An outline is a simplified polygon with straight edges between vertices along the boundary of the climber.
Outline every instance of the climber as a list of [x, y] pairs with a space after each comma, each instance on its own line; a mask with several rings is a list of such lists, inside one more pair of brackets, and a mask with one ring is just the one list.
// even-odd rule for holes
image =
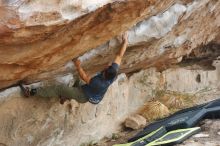
[[73, 59], [72, 61], [73, 61], [75, 65], [80, 77], [86, 84], [82, 85], [80, 85], [77, 87], [70, 87], [63, 85], [56, 85], [37, 88], [30, 89], [27, 87], [25, 88], [22, 84], [18, 84], [23, 92], [24, 96], [28, 97], [33, 95], [43, 97], [56, 97], [60, 98], [60, 103], [62, 104], [67, 100], [69, 100], [74, 99], [80, 103], [84, 103], [88, 101], [93, 104], [98, 104], [103, 98], [108, 88], [113, 82], [116, 79], [119, 67], [121, 63], [122, 58], [126, 50], [128, 42], [127, 38], [127, 34], [126, 33], [122, 36], [123, 42], [123, 44], [121, 48], [117, 54], [112, 64], [102, 71], [91, 78], [88, 74], [87, 75], [81, 66], [80, 67], [81, 62], [77, 59]]

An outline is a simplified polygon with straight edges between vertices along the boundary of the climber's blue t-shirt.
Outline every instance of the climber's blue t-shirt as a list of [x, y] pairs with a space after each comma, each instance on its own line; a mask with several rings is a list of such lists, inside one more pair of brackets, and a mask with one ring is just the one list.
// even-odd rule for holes
[[[116, 76], [113, 78], [109, 80], [105, 79], [102, 73], [100, 73], [98, 74], [91, 79], [89, 84], [82, 85], [82, 89], [84, 93], [88, 98], [89, 102], [94, 103], [92, 104], [97, 104], [101, 101], [105, 94], [108, 88], [113, 82], [116, 78]], [[113, 62], [111, 66], [117, 71], [118, 71], [119, 65], [115, 63], [114, 64]]]

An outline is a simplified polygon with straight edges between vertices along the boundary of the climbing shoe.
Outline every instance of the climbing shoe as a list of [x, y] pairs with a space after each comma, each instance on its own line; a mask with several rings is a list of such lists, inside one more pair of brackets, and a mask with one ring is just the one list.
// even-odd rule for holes
[[27, 87], [25, 87], [21, 84], [19, 84], [19, 88], [20, 87], [22, 92], [25, 97], [30, 97], [31, 96], [30, 89]]

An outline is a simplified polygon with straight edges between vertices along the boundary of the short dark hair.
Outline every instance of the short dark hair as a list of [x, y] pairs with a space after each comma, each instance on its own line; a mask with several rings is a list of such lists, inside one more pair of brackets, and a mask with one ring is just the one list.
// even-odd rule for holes
[[105, 78], [108, 80], [114, 79], [117, 75], [117, 71], [113, 66], [109, 66], [108, 69], [105, 70]]

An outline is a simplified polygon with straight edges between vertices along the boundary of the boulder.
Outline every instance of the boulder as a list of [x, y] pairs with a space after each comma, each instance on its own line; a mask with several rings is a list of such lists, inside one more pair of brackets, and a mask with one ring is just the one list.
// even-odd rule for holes
[[130, 128], [136, 130], [141, 128], [146, 125], [146, 120], [143, 116], [136, 114], [137, 115], [133, 115], [127, 118], [126, 117], [125, 123], [125, 127]]

